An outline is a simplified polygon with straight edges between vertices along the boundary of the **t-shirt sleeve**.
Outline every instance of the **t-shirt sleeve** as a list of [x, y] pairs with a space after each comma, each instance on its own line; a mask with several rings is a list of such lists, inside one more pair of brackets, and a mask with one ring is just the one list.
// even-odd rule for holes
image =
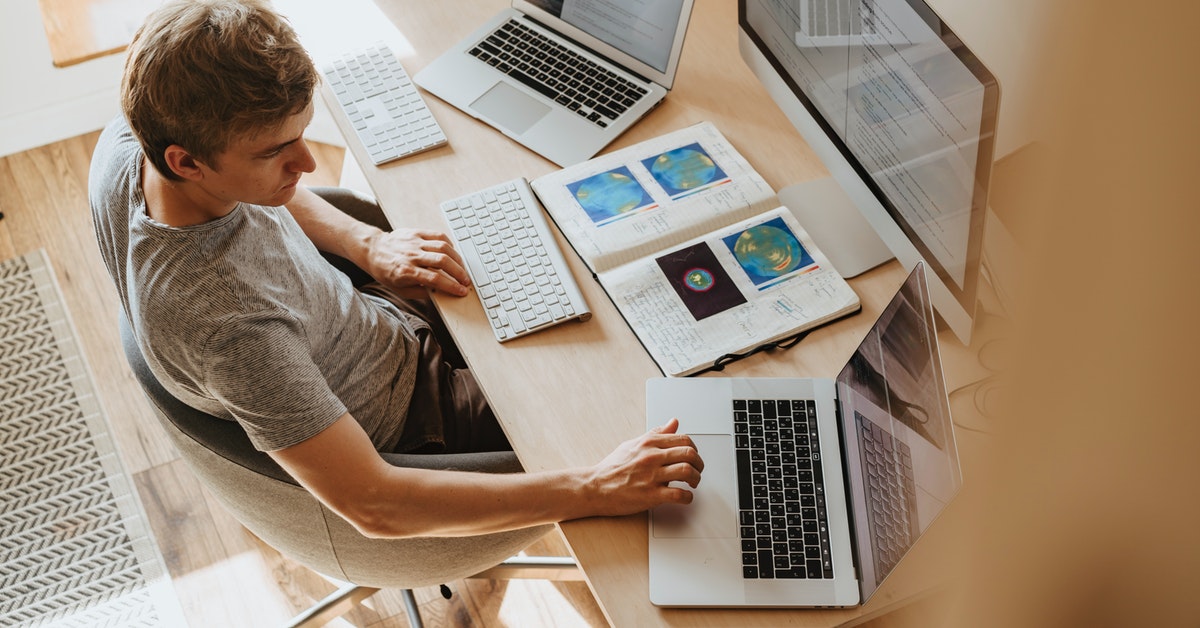
[[267, 311], [241, 315], [226, 321], [210, 339], [205, 348], [205, 378], [211, 395], [221, 403], [244, 428], [255, 447], [263, 451], [273, 451], [296, 445], [321, 432], [347, 412], [347, 408], [333, 392], [312, 357], [306, 335], [301, 325], [288, 313]]

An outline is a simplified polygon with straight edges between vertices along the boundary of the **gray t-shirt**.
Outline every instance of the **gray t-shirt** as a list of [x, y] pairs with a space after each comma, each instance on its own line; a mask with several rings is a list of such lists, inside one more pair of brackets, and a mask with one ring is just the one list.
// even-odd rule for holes
[[399, 441], [415, 381], [419, 347], [410, 320], [390, 303], [355, 290], [346, 276], [328, 265], [285, 208], [241, 204], [223, 218], [192, 227], [174, 228], [154, 221], [148, 216], [141, 186], [143, 151], [123, 118], [119, 116], [103, 130], [91, 162], [89, 196], [100, 250], [147, 363], [166, 390], [190, 406], [219, 417], [239, 421], [259, 450], [272, 451], [295, 445], [321, 432], [348, 411], [355, 417], [380, 451], [391, 451]]

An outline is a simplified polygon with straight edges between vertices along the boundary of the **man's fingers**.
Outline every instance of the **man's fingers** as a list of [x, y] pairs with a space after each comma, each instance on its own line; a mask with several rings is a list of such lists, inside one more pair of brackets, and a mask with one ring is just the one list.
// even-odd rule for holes
[[647, 446], [662, 449], [668, 449], [680, 447], [688, 447], [696, 450], [695, 443], [688, 434], [679, 434], [669, 433], [667, 434], [647, 434], [644, 441]]
[[[445, 273], [463, 287], [471, 285], [470, 277], [465, 267], [465, 263], [459, 255], [453, 248], [449, 248], [446, 253], [441, 253], [442, 257], [435, 257], [431, 264]], [[434, 257], [439, 253], [433, 253]], [[465, 290], [461, 293], [466, 294]]]
[[693, 464], [686, 462], [680, 462], [663, 467], [660, 471], [660, 479], [663, 483], [676, 482], [683, 482], [694, 488], [698, 485], [701, 479], [701, 469]]
[[449, 274], [443, 269], [433, 269], [425, 268], [414, 271], [414, 277], [419, 285], [432, 289], [459, 296], [465, 295], [468, 291], [467, 286], [470, 283], [464, 283], [455, 277]]
[[461, 260], [457, 255], [447, 256], [436, 254], [426, 254], [427, 268], [433, 269], [433, 276], [430, 280], [429, 287], [442, 290], [461, 295], [466, 293], [466, 286], [470, 285], [470, 278]]
[[423, 238], [419, 246], [420, 249], [427, 252], [444, 255], [450, 258], [460, 265], [462, 264], [462, 259], [460, 253], [456, 250], [448, 239], [427, 238]]
[[679, 425], [678, 419], [673, 417], [665, 424], [650, 429], [652, 433], [667, 434], [675, 433]]
[[704, 467], [704, 463], [696, 449], [690, 446], [681, 446], [650, 451], [643, 460], [646, 464], [647, 479], [655, 483], [662, 484], [674, 481], [686, 482], [693, 487], [697, 485]]
[[391, 272], [391, 283], [396, 286], [413, 285], [434, 289], [461, 296], [467, 293], [467, 288], [470, 284], [469, 276], [463, 266], [455, 259], [448, 255], [426, 251], [409, 254], [407, 263], [400, 263], [394, 266]]
[[431, 273], [432, 277], [426, 285], [429, 288], [458, 296], [462, 296], [468, 293], [468, 289], [464, 283], [448, 275], [439, 273]]
[[700, 456], [698, 450], [691, 446], [684, 446], [668, 449], [667, 464], [671, 464], [684, 463], [693, 467], [697, 470], [697, 473], [702, 472], [705, 466], [703, 460]]
[[661, 493], [661, 501], [664, 503], [673, 503], [686, 505], [692, 503], [694, 497], [693, 493], [689, 490], [677, 487], [668, 486], [662, 489]]
[[425, 240], [433, 241], [436, 240], [450, 244], [451, 241], [448, 235], [443, 232], [430, 230], [416, 229], [409, 232], [415, 237]]

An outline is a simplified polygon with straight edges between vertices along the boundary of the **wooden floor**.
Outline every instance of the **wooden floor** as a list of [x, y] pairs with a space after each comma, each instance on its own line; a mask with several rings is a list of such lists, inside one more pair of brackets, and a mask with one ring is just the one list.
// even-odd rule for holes
[[[159, 429], [125, 363], [117, 332], [118, 299], [100, 259], [93, 233], [87, 194], [89, 160], [98, 136], [95, 132], [0, 159], [0, 260], [43, 247], [53, 264], [97, 386], [99, 399], [113, 428], [122, 460], [135, 482], [189, 626], [279, 626], [337, 587], [277, 553], [241, 528], [195, 480]], [[455, 594], [445, 601], [436, 587], [416, 591], [424, 622], [429, 626], [597, 626], [607, 623], [584, 583], [552, 583], [540, 581], [477, 581], [448, 582]], [[409, 625], [398, 592], [383, 590], [333, 624], [363, 627], [398, 628]], [[340, 148], [312, 144], [319, 168], [305, 180], [309, 185], [333, 185], [339, 181], [343, 152]], [[935, 607], [927, 601], [869, 624], [873, 628], [937, 625]], [[560, 538], [554, 535], [529, 553], [548, 555], [567, 555]]]

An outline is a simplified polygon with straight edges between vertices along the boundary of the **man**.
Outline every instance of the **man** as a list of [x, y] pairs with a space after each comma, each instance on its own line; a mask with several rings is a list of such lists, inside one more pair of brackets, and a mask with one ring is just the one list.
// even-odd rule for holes
[[[368, 537], [478, 534], [582, 517], [636, 513], [662, 503], [688, 503], [703, 467], [692, 441], [672, 422], [624, 444], [594, 466], [527, 474], [495, 475], [399, 468], [386, 464], [377, 451], [452, 452], [508, 447], [469, 372], [452, 364], [453, 349], [439, 342], [438, 323], [429, 305], [400, 297], [417, 287], [467, 295], [469, 281], [459, 257], [444, 234], [419, 230], [384, 231], [349, 217], [297, 182], [316, 167], [303, 138], [318, 75], [287, 22], [258, 0], [170, 1], [148, 18], [130, 46], [122, 87], [123, 114], [102, 132], [91, 166], [90, 197], [101, 252], [146, 361], [167, 390], [194, 408], [243, 425], [255, 446], [269, 454], [303, 486]], [[359, 291], [320, 255], [322, 251], [349, 260], [378, 280]]]

